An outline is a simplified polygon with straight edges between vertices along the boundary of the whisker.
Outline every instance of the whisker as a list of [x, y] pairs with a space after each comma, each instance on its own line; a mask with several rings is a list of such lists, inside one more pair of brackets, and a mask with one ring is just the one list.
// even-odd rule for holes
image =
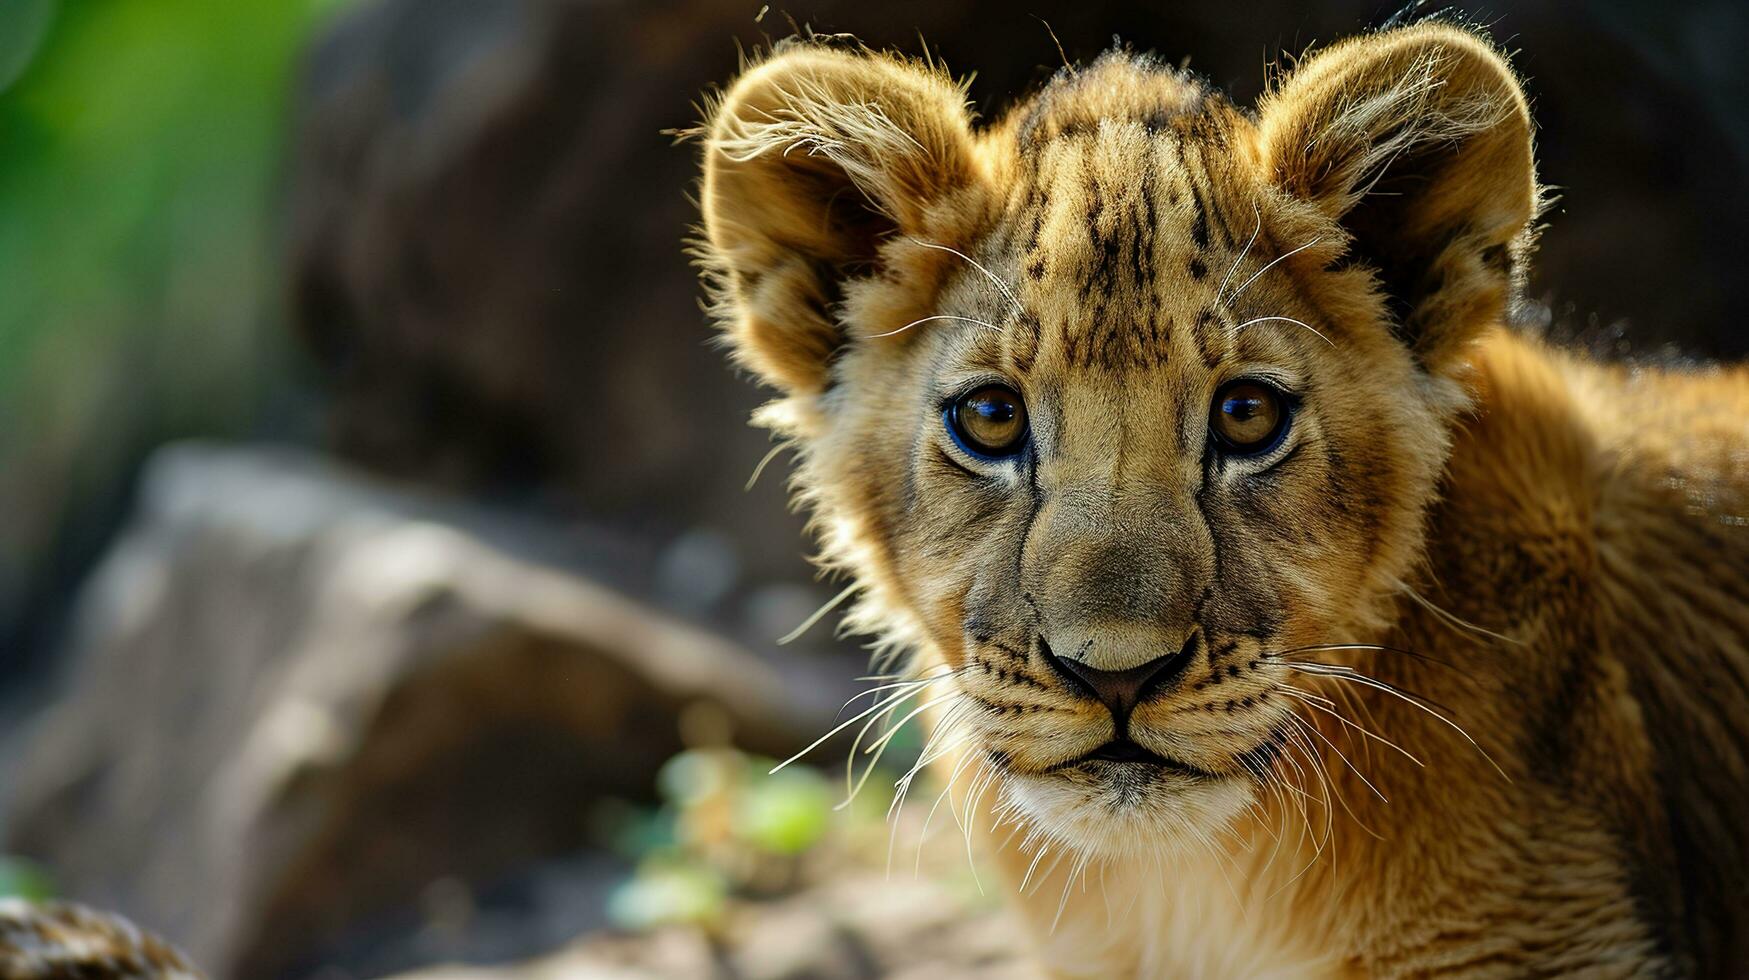
[[1292, 323], [1309, 331], [1330, 346], [1336, 347], [1330, 339], [1315, 328], [1305, 322], [1292, 317], [1282, 316], [1263, 316], [1253, 318], [1237, 325], [1234, 329], [1234, 333], [1247, 327], [1258, 323], [1276, 321]]
[[[879, 763], [892, 739], [911, 721], [930, 708], [962, 695], [955, 691], [930, 700], [915, 708], [889, 730], [875, 743], [863, 750], [863, 754], [874, 753], [872, 757], [865, 766], [861, 775], [850, 789], [846, 799], [835, 806], [834, 810], [842, 810], [853, 802]], [[847, 761], [847, 776], [853, 769], [857, 746], [863, 734], [859, 733]], [[863, 727], [863, 733], [878, 720], [878, 716]]]
[[920, 876], [922, 852], [927, 842], [927, 836], [935, 816], [939, 809], [941, 804], [948, 796], [951, 791], [951, 782], [944, 785], [926, 815], [925, 820], [919, 832], [917, 847], [915, 853], [913, 876], [914, 880]]
[[1242, 264], [1259, 235], [1261, 230], [1261, 213], [1254, 201], [1253, 208], [1256, 219], [1256, 225], [1253, 233], [1239, 255], [1232, 264], [1217, 289], [1217, 299], [1223, 297], [1226, 287], [1231, 280], [1238, 267]]
[[1312, 772], [1318, 779], [1323, 796], [1322, 805], [1325, 815], [1325, 823], [1322, 842], [1318, 842], [1318, 855], [1322, 854], [1325, 846], [1333, 839], [1334, 819], [1334, 808], [1337, 798], [1326, 767], [1319, 752], [1305, 733], [1305, 722], [1290, 714], [1287, 719], [1292, 726], [1302, 751], [1306, 754], [1306, 761]]
[[874, 742], [862, 750], [864, 754], [874, 753], [883, 748], [913, 719], [923, 712], [936, 705], [948, 700], [961, 696], [956, 690], [929, 701], [917, 707], [909, 713], [891, 729], [884, 733]]
[[1311, 664], [1300, 662], [1289, 662], [1288, 667], [1307, 673], [1354, 681], [1384, 692], [1418, 708], [1457, 732], [1477, 750], [1502, 777], [1511, 782], [1511, 778], [1465, 729], [1439, 711], [1430, 706], [1432, 702], [1349, 668], [1325, 664]]
[[1304, 244], [1281, 255], [1265, 265], [1240, 286], [1226, 302], [1229, 306], [1233, 303], [1259, 278], [1271, 268], [1290, 257], [1316, 244], [1321, 240], [1322, 236], [1317, 236]]
[[[1189, 837], [1206, 851], [1218, 873], [1219, 873], [1243, 919], [1249, 920], [1250, 905], [1241, 899], [1228, 872], [1228, 866], [1233, 865], [1233, 858], [1222, 851], [1219, 844], [1216, 840], [1192, 825], [1184, 827]], [[1223, 864], [1223, 859], [1228, 863]]]
[[[1348, 769], [1352, 772], [1383, 802], [1387, 804], [1391, 801], [1348, 758], [1316, 725], [1308, 724], [1301, 719], [1295, 719], [1333, 751]], [[1360, 822], [1354, 813], [1350, 811], [1350, 816]], [[1345, 801], [1344, 808], [1348, 809]]]
[[946, 675], [942, 675], [932, 678], [898, 682], [878, 686], [858, 693], [854, 695], [842, 704], [837, 714], [842, 715], [843, 710], [861, 698], [894, 689], [928, 685], [936, 682]]
[[1100, 889], [1107, 916], [1107, 930], [1109, 931], [1114, 927], [1112, 909], [1106, 879], [1106, 869], [1108, 862], [1101, 861], [1099, 865], [1100, 881]]
[[[889, 875], [900, 822], [898, 818], [907, 799], [914, 778], [929, 762], [971, 739], [971, 735], [962, 736], [942, 748], [941, 752], [931, 754], [931, 750], [958, 722], [959, 714], [964, 704], [950, 708], [925, 744], [916, 763], [894, 783], [894, 795], [889, 807], [886, 818], [890, 824], [888, 856], [887, 862]], [[929, 819], [926, 819], [918, 844], [917, 861], [920, 868], [922, 847], [926, 841]], [[935, 809], [932, 805], [930, 813], [931, 819]]]
[[[922, 851], [927, 841], [927, 836], [934, 817], [944, 799], [949, 801], [950, 813], [952, 809], [951, 792], [955, 780], [962, 771], [964, 766], [976, 756], [969, 755], [957, 764], [944, 782], [943, 788], [932, 805], [920, 830], [914, 863], [913, 879], [920, 875]], [[976, 879], [975, 866], [972, 873]], [[956, 823], [958, 818], [955, 813]]]
[[1323, 850], [1334, 843], [1334, 808], [1340, 802], [1346, 810], [1346, 804], [1334, 786], [1327, 762], [1307, 733], [1309, 726], [1296, 717], [1290, 716], [1290, 720], [1299, 730], [1299, 737], [1308, 755], [1308, 762], [1311, 769], [1318, 778], [1323, 797], [1322, 804], [1325, 815], [1325, 824], [1323, 832]]
[[1264, 778], [1264, 784], [1270, 791], [1276, 802], [1276, 809], [1279, 815], [1276, 827], [1271, 827], [1267, 824], [1261, 825], [1271, 833], [1275, 842], [1268, 858], [1257, 876], [1258, 880], [1267, 880], [1267, 875], [1278, 858], [1286, 835], [1287, 801], [1279, 785], [1283, 777], [1273, 772], [1274, 766], [1267, 772], [1275, 778]]
[[771, 462], [784, 450], [790, 447], [790, 443], [786, 440], [775, 445], [756, 465], [744, 487], [744, 492], [750, 492], [756, 484], [767, 465]]
[[937, 760], [946, 756], [974, 739], [975, 733], [962, 734], [938, 748], [937, 743], [960, 719], [960, 714], [968, 702], [961, 702], [948, 710], [942, 722], [931, 735], [915, 763], [894, 783], [895, 795], [889, 806], [888, 819], [891, 820], [902, 805], [910, 787], [918, 775]]
[[[964, 851], [972, 877], [980, 895], [985, 894], [977, 869], [972, 844], [972, 831], [975, 811], [972, 805], [972, 795], [968, 792], [966, 800], [966, 813], [963, 820], [950, 796], [949, 803], [950, 812], [961, 829], [965, 847]], [[966, 760], [961, 761], [950, 774], [948, 784], [951, 788]], [[975, 752], [968, 755], [967, 759], [979, 758]]]
[[[1278, 793], [1271, 780], [1273, 765], [1249, 759], [1242, 759], [1241, 764], [1262, 786]], [[1268, 814], [1260, 799], [1254, 799], [1250, 805], [1255, 811], [1254, 816], [1261, 818]], [[1266, 823], [1260, 821], [1255, 824], [1270, 833], [1279, 848], [1280, 837], [1275, 830]]]
[[[976, 817], [983, 795], [1000, 775], [997, 771], [980, 760], [980, 774], [974, 778], [972, 789], [968, 792], [966, 805], [968, 817], [964, 828], [966, 855], [971, 872], [980, 894], [984, 894], [973, 853], [972, 835]], [[992, 825], [992, 832], [999, 824], [999, 820]]]
[[[1296, 804], [1301, 816], [1301, 829], [1300, 842], [1310, 838], [1314, 853], [1301, 868], [1269, 896], [1270, 900], [1289, 888], [1308, 872], [1323, 855], [1330, 831], [1332, 808], [1327, 794], [1322, 804], [1326, 817], [1326, 832], [1322, 839], [1313, 829], [1307, 804], [1317, 802], [1304, 789], [1288, 786], [1297, 798]], [[1292, 729], [1283, 729], [1287, 732], [1286, 744], [1304, 753], [1308, 751], [1303, 735]], [[1300, 774], [1302, 784], [1305, 780], [1305, 771], [1289, 752], [1284, 751], [1282, 757], [1289, 760]], [[1315, 756], [1314, 752], [1306, 757], [1309, 764]]]
[[1091, 857], [1089, 853], [1083, 852], [1077, 858], [1066, 877], [1064, 887], [1049, 931], [1054, 934], [1068, 903], [1068, 899], [1071, 892], [1077, 876], [1084, 874], [1088, 863]]
[[[917, 775], [931, 763], [969, 741], [972, 736], [963, 736], [936, 749], [936, 744], [948, 728], [949, 723], [945, 720], [931, 735], [917, 761], [901, 776], [894, 783], [895, 793], [888, 810], [887, 819], [893, 822], [901, 809]], [[949, 713], [950, 718], [963, 705], [956, 705]]]
[[874, 704], [834, 727], [799, 752], [773, 767], [769, 772], [774, 774], [805, 756], [835, 735], [871, 714], [884, 709], [890, 710], [902, 701], [911, 697], [926, 687], [955, 675], [950, 671], [924, 681], [912, 682], [914, 689], [894, 696]]
[[823, 605], [793, 630], [776, 641], [777, 645], [787, 645], [800, 637], [816, 624], [828, 613], [853, 595], [860, 587], [860, 583], [853, 583]]
[[1523, 646], [1525, 641], [1495, 631], [1463, 619], [1437, 605], [1421, 594], [1407, 583], [1399, 579], [1395, 581], [1399, 590], [1447, 624], [1461, 631], [1465, 630], [1513, 645]]
[[938, 314], [921, 318], [910, 322], [896, 329], [882, 333], [870, 335], [867, 339], [879, 339], [895, 336], [923, 323], [942, 320], [959, 321], [977, 324], [999, 333], [1002, 329], [996, 325], [981, 319], [958, 315]]
[[[854, 798], [860, 785], [855, 776], [855, 768], [859, 748], [871, 729], [891, 716], [901, 704], [911, 700], [923, 691], [923, 687], [915, 687], [896, 694], [882, 703], [882, 710], [868, 717], [853, 739], [845, 760], [845, 770], [846, 802]], [[865, 770], [863, 778], [866, 779], [869, 770]]]
[[[1341, 705], [1331, 704], [1331, 710], [1340, 712], [1339, 709], [1344, 709], [1375, 729], [1379, 729], [1379, 723], [1372, 713], [1370, 707], [1361, 690], [1353, 687], [1338, 685], [1332, 690], [1333, 700], [1340, 699]], [[1372, 741], [1363, 742], [1363, 751], [1370, 766], [1372, 763]]]
[[1348, 650], [1385, 652], [1398, 654], [1451, 669], [1456, 669], [1451, 663], [1413, 650], [1369, 643], [1334, 643], [1301, 646], [1263, 655], [1267, 659], [1285, 659], [1293, 655], [1318, 652], [1344, 651]]
[[[1049, 849], [1047, 841], [1041, 841], [1038, 851], [1034, 856], [1018, 888], [1018, 892], [1022, 895], [1026, 894], [1026, 888], [1040, 862]], [[1024, 851], [1026, 843], [1024, 840], [1021, 846]]]
[[[1343, 716], [1334, 709], [1334, 702], [1286, 684], [1282, 689], [1283, 693], [1301, 700], [1309, 706], [1326, 714], [1348, 727], [1395, 750], [1420, 767], [1425, 768], [1424, 762], [1395, 742], [1376, 733]], [[1324, 704], [1316, 703], [1323, 700]]]
[[1019, 893], [1023, 895], [1035, 894], [1041, 889], [1049, 878], [1062, 864], [1064, 858], [1070, 856], [1072, 852], [1068, 846], [1060, 842], [1055, 855], [1051, 863], [1034, 882], [1030, 891], [1023, 890]]
[[975, 268], [990, 280], [1021, 316], [1027, 316], [1026, 311], [1009, 285], [1002, 279], [978, 262], [962, 252], [945, 245], [923, 241], [913, 237], [908, 239], [919, 246], [944, 251], [957, 256]]

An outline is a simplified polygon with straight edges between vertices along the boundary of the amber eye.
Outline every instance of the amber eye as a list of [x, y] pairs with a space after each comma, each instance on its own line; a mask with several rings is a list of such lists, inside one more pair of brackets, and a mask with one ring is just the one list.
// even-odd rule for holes
[[990, 459], [1000, 459], [1018, 454], [1024, 446], [1028, 430], [1025, 408], [1020, 396], [1009, 388], [999, 385], [988, 385], [954, 400], [945, 409], [945, 422], [956, 443], [969, 454]]
[[1225, 451], [1234, 455], [1257, 455], [1275, 448], [1286, 434], [1289, 425], [1290, 413], [1286, 398], [1280, 390], [1264, 382], [1242, 378], [1225, 386], [1216, 395], [1211, 412], [1210, 428], [1216, 443]]

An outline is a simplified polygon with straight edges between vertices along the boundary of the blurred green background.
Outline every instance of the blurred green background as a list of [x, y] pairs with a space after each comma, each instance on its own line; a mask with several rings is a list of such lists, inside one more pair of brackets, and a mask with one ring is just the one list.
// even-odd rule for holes
[[43, 655], [64, 605], [67, 580], [101, 548], [126, 502], [132, 473], [152, 446], [188, 435], [307, 434], [284, 325], [275, 199], [283, 178], [294, 65], [310, 34], [344, 0], [154, 0], [148, 4], [98, 0], [5, 0], [0, 5], [0, 515], [0, 671], [17, 671]]

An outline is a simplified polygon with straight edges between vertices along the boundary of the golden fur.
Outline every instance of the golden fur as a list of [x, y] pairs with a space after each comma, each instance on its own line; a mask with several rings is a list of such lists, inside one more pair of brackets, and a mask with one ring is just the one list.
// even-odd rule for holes
[[[733, 356], [780, 393], [760, 418], [798, 449], [797, 489], [816, 519], [824, 566], [854, 579], [853, 620], [923, 678], [880, 703], [898, 714], [929, 704], [932, 755], [952, 773], [956, 807], [1013, 878], [1044, 962], [1062, 976], [1735, 976], [1749, 959], [1749, 376], [1737, 368], [1668, 372], [1587, 363], [1503, 327], [1518, 291], [1540, 203], [1528, 106], [1510, 66], [1485, 38], [1450, 24], [1426, 22], [1341, 42], [1302, 63], [1251, 112], [1150, 59], [1115, 52], [1058, 78], [991, 126], [974, 127], [961, 88], [934, 66], [818, 42], [793, 42], [747, 70], [713, 106], [704, 132], [703, 262]], [[1114, 736], [1114, 716], [1048, 665], [1052, 649], [1100, 670], [1122, 671], [1182, 646], [1190, 666], [1133, 708], [1128, 737], [1172, 765], [1077, 760]], [[1235, 377], [1265, 377], [1299, 400], [1286, 442], [1257, 459], [1218, 454], [1207, 437], [1211, 396]], [[970, 457], [947, 437], [942, 412], [955, 393], [992, 380], [1019, 391], [1030, 415], [1030, 448], [1002, 462]]]

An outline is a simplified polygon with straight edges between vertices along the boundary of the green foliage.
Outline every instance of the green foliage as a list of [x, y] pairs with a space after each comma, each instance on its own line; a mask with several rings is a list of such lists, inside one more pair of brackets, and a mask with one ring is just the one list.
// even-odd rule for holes
[[34, 56], [53, 18], [56, 6], [55, 0], [12, 0], [0, 5], [0, 92], [4, 92], [22, 73]]
[[802, 860], [825, 850], [843, 850], [847, 838], [868, 827], [883, 828], [884, 810], [854, 809], [846, 813], [834, 814], [835, 792], [830, 780], [815, 769], [795, 764], [772, 774], [773, 761], [726, 748], [687, 750], [668, 761], [656, 775], [660, 806], [644, 809], [617, 802], [598, 812], [598, 831], [609, 846], [638, 865], [635, 874], [618, 889], [608, 904], [610, 917], [620, 927], [640, 929], [673, 923], [717, 928], [736, 895], [780, 891], [794, 881]]
[[[284, 139], [290, 67], [322, 2], [159, 0], [145, 4], [70, 0], [62, 5], [35, 60], [0, 104], [0, 297], [0, 392], [17, 393], [28, 380], [42, 386], [83, 375], [75, 359], [103, 362], [128, 346], [154, 349], [157, 369], [213, 362], [234, 352], [259, 309], [272, 251], [266, 216]], [[224, 380], [180, 392], [188, 412]]]
[[181, 436], [248, 432], [286, 359], [277, 318], [280, 296], [273, 200], [283, 165], [294, 63], [316, 22], [335, 0], [153, 0], [141, 4], [95, 0], [0, 0], [0, 510], [0, 583], [29, 564], [84, 494], [110, 490], [155, 442]]
[[0, 898], [18, 898], [37, 903], [55, 897], [55, 890], [48, 874], [34, 863], [21, 858], [0, 856]]
[[800, 854], [818, 842], [825, 834], [832, 807], [830, 792], [825, 781], [818, 775], [806, 769], [789, 768], [752, 784], [739, 801], [735, 822], [738, 835], [752, 845], [770, 853], [786, 855]]

